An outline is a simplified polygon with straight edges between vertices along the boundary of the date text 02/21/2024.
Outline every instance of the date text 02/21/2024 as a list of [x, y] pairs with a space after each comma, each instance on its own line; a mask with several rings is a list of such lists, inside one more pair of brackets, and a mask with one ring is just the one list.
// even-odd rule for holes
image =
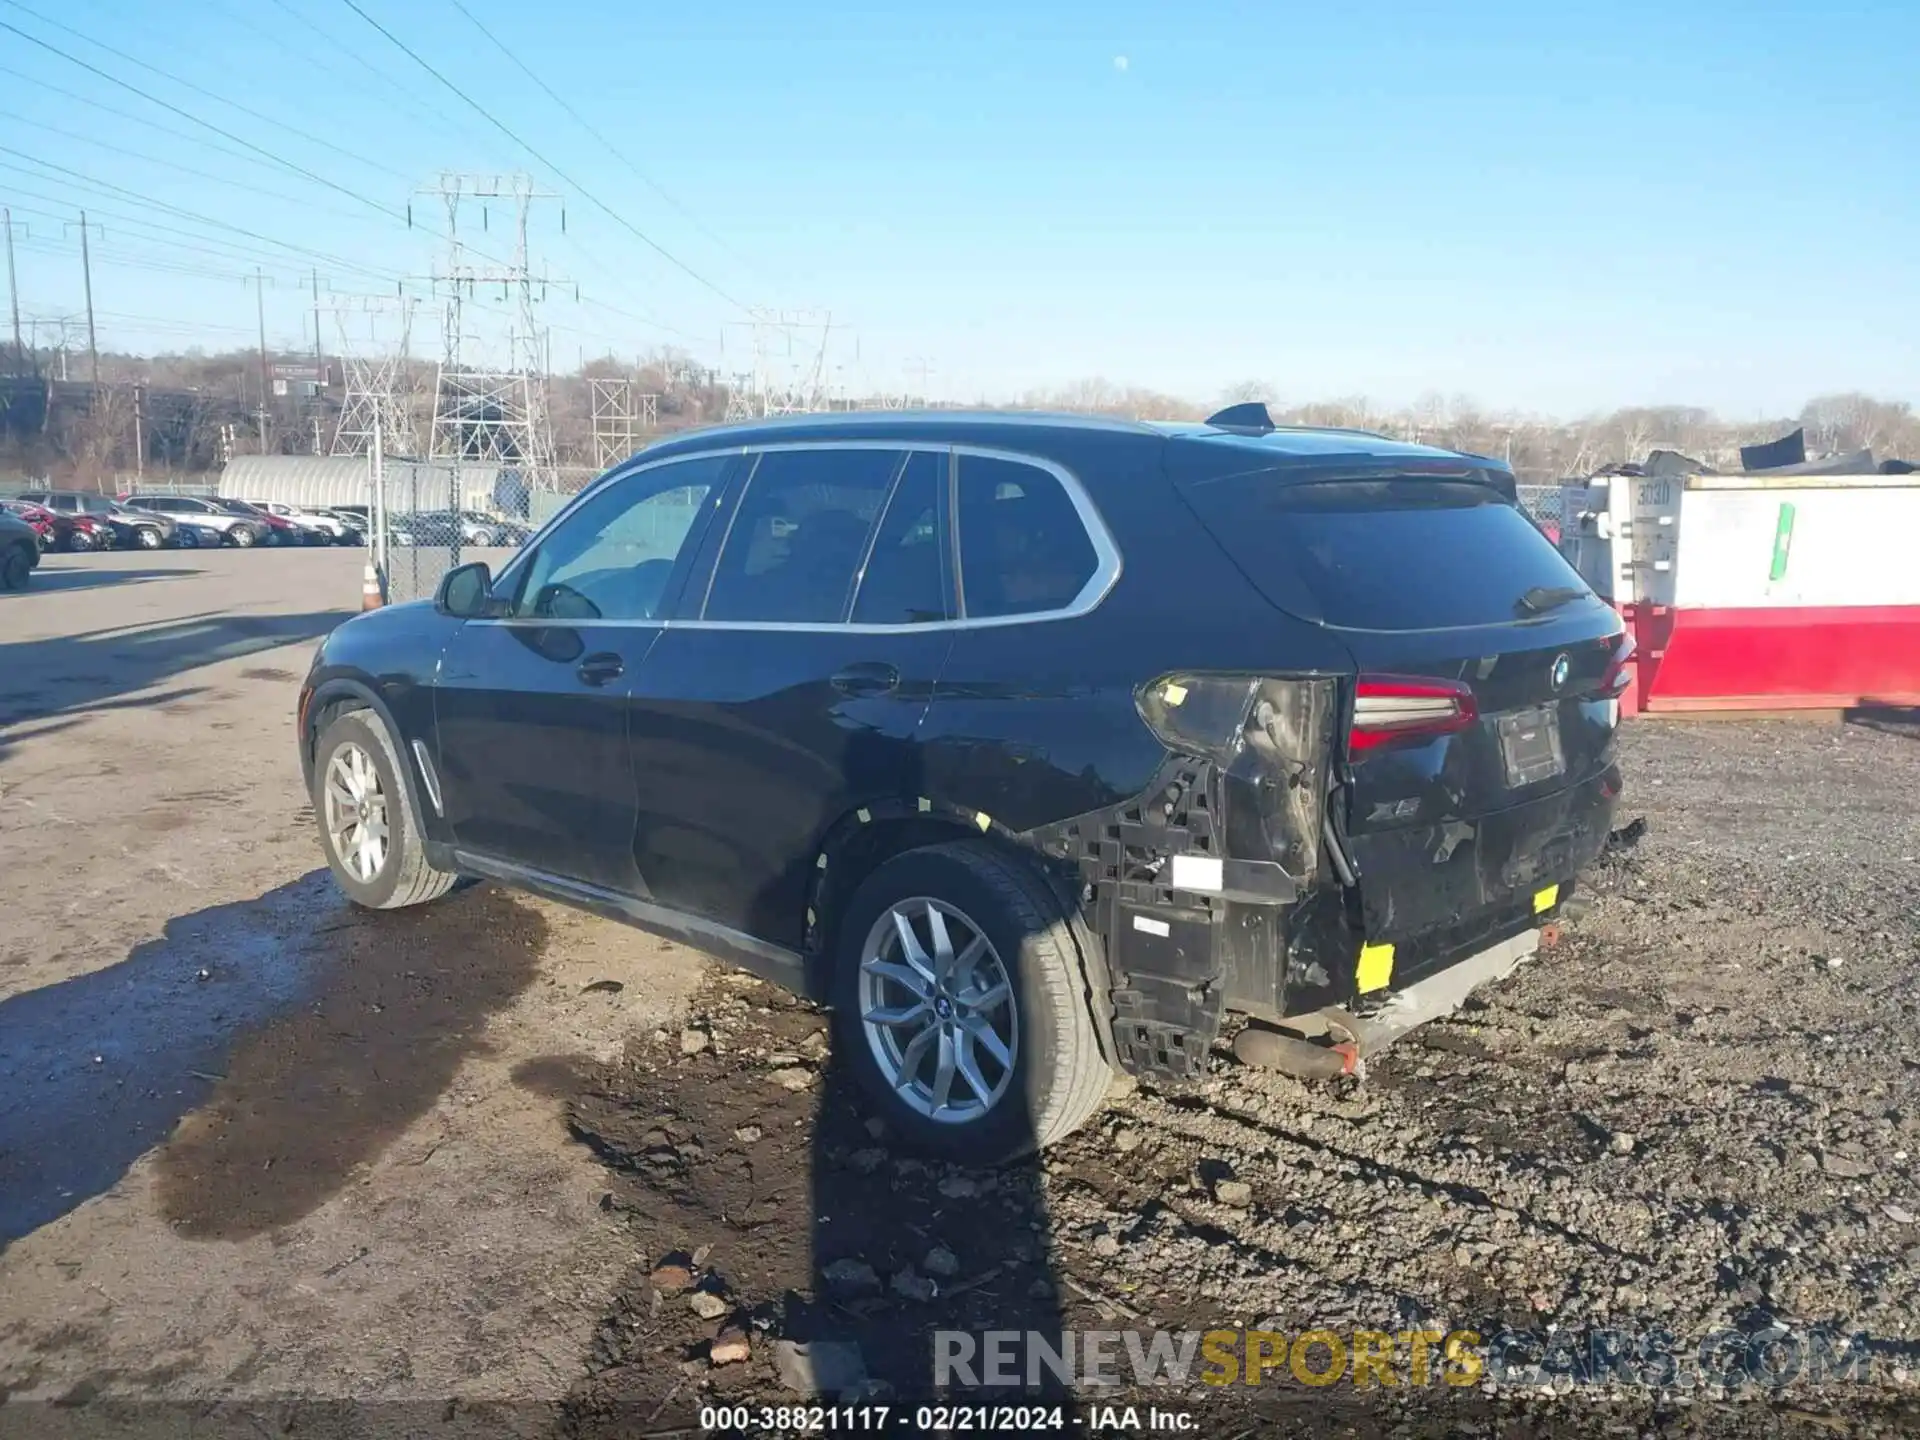
[[774, 1406], [721, 1405], [702, 1407], [699, 1426], [706, 1433], [886, 1433], [894, 1431], [1003, 1434], [1070, 1430], [1088, 1426], [1100, 1430], [1184, 1433], [1194, 1430], [1197, 1422], [1189, 1412], [1151, 1407], [1101, 1405], [1084, 1417], [1058, 1405], [924, 1405], [913, 1408], [883, 1404]]

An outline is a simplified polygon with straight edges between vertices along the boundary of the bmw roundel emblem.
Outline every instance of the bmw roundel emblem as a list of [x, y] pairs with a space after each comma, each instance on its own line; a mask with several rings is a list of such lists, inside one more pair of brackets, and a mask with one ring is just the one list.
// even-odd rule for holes
[[1564, 687], [1570, 677], [1570, 660], [1568, 655], [1562, 653], [1554, 659], [1550, 672], [1551, 685], [1556, 692]]

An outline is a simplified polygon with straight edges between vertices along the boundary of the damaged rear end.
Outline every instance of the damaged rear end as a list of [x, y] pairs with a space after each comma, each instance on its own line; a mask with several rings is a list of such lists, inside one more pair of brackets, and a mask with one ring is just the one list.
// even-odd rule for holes
[[1255, 1032], [1254, 1057], [1307, 1073], [1335, 1073], [1524, 960], [1606, 840], [1620, 786], [1614, 742], [1629, 646], [1620, 623], [1516, 507], [1505, 467], [1379, 442], [1388, 455], [1326, 463], [1245, 464], [1251, 444], [1173, 480], [1201, 522], [1268, 604], [1337, 638], [1349, 666], [1303, 673], [1249, 634], [1245, 672], [1161, 674], [1138, 690], [1139, 713], [1170, 755], [1154, 789], [1105, 825], [1099, 925], [1115, 961], [1115, 1040], [1129, 1069], [1193, 1075], [1226, 1009], [1243, 1012], [1294, 1033]]

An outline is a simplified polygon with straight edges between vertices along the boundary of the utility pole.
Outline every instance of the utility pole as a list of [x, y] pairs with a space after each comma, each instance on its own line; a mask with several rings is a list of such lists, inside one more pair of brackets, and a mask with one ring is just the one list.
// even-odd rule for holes
[[264, 324], [264, 277], [261, 268], [257, 266], [254, 281], [256, 289], [261, 386], [258, 420], [260, 454], [268, 454], [268, 426], [271, 379]]
[[316, 369], [316, 382], [324, 385], [324, 379], [318, 277], [316, 268], [311, 273], [314, 329], [313, 350]]
[[17, 359], [24, 359], [14, 252], [13, 231], [10, 208], [0, 209], [0, 216], [4, 216], [5, 238], [13, 336]]
[[144, 406], [145, 386], [136, 382], [133, 389], [134, 410], [135, 448], [136, 478], [144, 478]]
[[86, 305], [91, 373], [90, 383], [97, 388], [99, 381], [98, 353], [91, 280], [90, 252], [88, 235], [89, 227], [85, 211], [81, 210], [80, 221], [83, 261], [83, 281]]

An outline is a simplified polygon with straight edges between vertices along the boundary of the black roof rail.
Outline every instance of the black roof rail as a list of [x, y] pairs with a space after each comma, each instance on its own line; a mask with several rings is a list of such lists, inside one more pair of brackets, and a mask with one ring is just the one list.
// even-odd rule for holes
[[1208, 417], [1204, 423], [1210, 427], [1246, 433], [1267, 434], [1277, 429], [1264, 402], [1252, 401], [1229, 406]]

